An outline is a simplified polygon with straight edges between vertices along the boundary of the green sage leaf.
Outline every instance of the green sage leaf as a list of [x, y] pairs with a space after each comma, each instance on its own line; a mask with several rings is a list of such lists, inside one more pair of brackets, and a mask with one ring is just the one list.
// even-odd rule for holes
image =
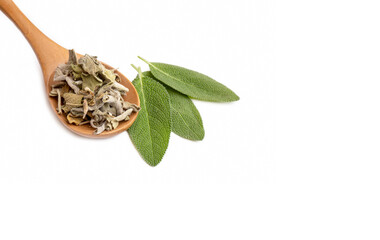
[[[201, 116], [195, 105], [189, 97], [181, 93], [166, 85], [164, 85], [170, 96], [170, 101], [172, 132], [181, 137], [187, 139], [196, 141], [204, 138], [205, 133]], [[155, 78], [150, 71], [147, 71], [142, 73], [145, 76], [155, 79]]]
[[141, 109], [135, 122], [128, 130], [131, 140], [142, 157], [149, 165], [156, 166], [162, 159], [168, 146], [171, 129], [169, 96], [167, 90], [160, 83], [149, 77], [142, 75], [140, 68], [139, 69], [139, 74], [132, 82], [136, 89], [139, 95]]
[[203, 74], [181, 67], [173, 65], [161, 63], [154, 62], [150, 62], [140, 57], [138, 57], [142, 60], [146, 62], [149, 66], [152, 73], [157, 79], [176, 90], [192, 98], [200, 100], [216, 102], [227, 102], [236, 101], [240, 98], [231, 90], [222, 84], [207, 76]]
[[166, 87], [170, 97], [171, 116], [172, 126], [172, 131], [179, 136], [191, 140], [202, 140], [205, 134], [201, 117], [196, 107], [192, 101], [189, 97], [169, 87]]

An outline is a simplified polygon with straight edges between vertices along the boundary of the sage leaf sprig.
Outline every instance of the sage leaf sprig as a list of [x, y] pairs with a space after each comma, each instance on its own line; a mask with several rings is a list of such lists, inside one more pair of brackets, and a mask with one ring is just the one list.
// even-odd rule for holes
[[138, 71], [138, 75], [132, 82], [136, 89], [139, 95], [141, 111], [139, 113], [137, 118], [132, 126], [128, 130], [129, 135], [136, 148], [144, 160], [151, 166], [156, 166], [161, 160], [168, 146], [171, 130], [170, 107], [168, 91], [158, 82], [142, 74], [141, 69], [133, 66]]
[[173, 65], [161, 63], [150, 62], [140, 57], [138, 57], [149, 65], [150, 70], [142, 73], [140, 68], [133, 67], [139, 72], [133, 83], [140, 97], [141, 107], [140, 112], [135, 122], [128, 130], [131, 140], [134, 144], [142, 157], [149, 165], [156, 166], [161, 160], [167, 148], [171, 131], [179, 136], [189, 140], [198, 141], [204, 138], [205, 133], [201, 116], [191, 98], [201, 100], [215, 102], [229, 102], [239, 100], [239, 97], [231, 90], [222, 84], [203, 74], [188, 69]]
[[138, 57], [142, 60], [148, 64], [150, 69], [152, 73], [157, 79], [176, 90], [192, 98], [200, 100], [215, 102], [227, 102], [236, 101], [240, 98], [231, 90], [222, 84], [207, 76], [198, 72], [181, 67], [173, 65], [155, 62], [150, 62], [146, 60], [141, 57]]

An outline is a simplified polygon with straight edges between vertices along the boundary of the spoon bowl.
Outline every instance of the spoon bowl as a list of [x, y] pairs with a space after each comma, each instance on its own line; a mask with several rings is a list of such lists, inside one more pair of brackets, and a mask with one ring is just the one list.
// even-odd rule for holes
[[[94, 133], [95, 129], [88, 124], [79, 126], [73, 124], [69, 124], [65, 114], [57, 114], [59, 119], [67, 128], [75, 133], [85, 137], [96, 138], [107, 138], [122, 132], [128, 129], [133, 123], [137, 117], [138, 113], [134, 112], [129, 116], [129, 120], [120, 122], [117, 128], [110, 131], [104, 131], [100, 134], [96, 135]], [[123, 96], [123, 99], [128, 102], [133, 103], [139, 106], [140, 105], [139, 100], [138, 94], [133, 85], [123, 74], [116, 70], [114, 71], [119, 75], [120, 79], [120, 83], [129, 89], [129, 92]], [[55, 97], [49, 97], [49, 102], [53, 109], [55, 113], [57, 113], [58, 99]], [[54, 70], [49, 79], [48, 83], [46, 87], [47, 91], [48, 95], [54, 82]], [[108, 69], [115, 69], [106, 64], [102, 62], [103, 65]], [[81, 55], [77, 54], [79, 59]]]
[[[28, 41], [33, 49], [39, 61], [43, 74], [46, 93], [51, 107], [63, 125], [73, 132], [84, 137], [95, 138], [104, 138], [113, 136], [128, 129], [136, 119], [138, 113], [132, 113], [129, 120], [127, 121], [120, 122], [118, 127], [116, 129], [109, 131], [105, 131], [98, 135], [93, 134], [95, 129], [88, 125], [84, 125], [78, 126], [68, 123], [65, 114], [58, 114], [56, 110], [58, 103], [57, 98], [49, 97], [49, 94], [53, 80], [55, 70], [58, 65], [67, 62], [69, 55], [68, 49], [64, 48], [53, 41], [45, 35], [34, 25], [27, 18], [17, 7], [12, 0], [0, 0], [0, 10], [12, 20]], [[139, 98], [136, 90], [131, 82], [122, 74], [118, 70], [114, 71], [119, 75], [121, 80], [120, 83], [129, 89], [129, 91], [126, 96], [123, 96], [124, 100], [137, 105], [140, 106]], [[114, 69], [107, 64], [102, 63], [107, 69]], [[77, 54], [79, 58], [82, 55]]]

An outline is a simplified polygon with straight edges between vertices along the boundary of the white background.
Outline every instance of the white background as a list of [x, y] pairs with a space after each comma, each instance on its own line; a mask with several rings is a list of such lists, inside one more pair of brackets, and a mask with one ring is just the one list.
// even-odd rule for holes
[[17, 5], [44, 33], [63, 46], [94, 55], [122, 72], [131, 80], [137, 75], [130, 64], [147, 66], [136, 58], [138, 54], [149, 60], [179, 65], [207, 74], [234, 90], [242, 98], [238, 102], [223, 104], [195, 102], [202, 116], [206, 132], [205, 140], [198, 142], [187, 141], [172, 134], [166, 156], [156, 168], [149, 167], [139, 156], [126, 133], [106, 140], [94, 140], [77, 137], [62, 126], [51, 111], [44, 93], [42, 75], [34, 53], [18, 30], [4, 15], [0, 14], [0, 79], [1, 83], [0, 108], [1, 143], [0, 148], [0, 239], [263, 239], [379, 239], [380, 209], [379, 204], [380, 136], [379, 93], [380, 65], [379, 2], [366, 0], [356, 1], [323, 0], [319, 1], [238, 0], [232, 1], [193, 0], [189, 1], [160, 0], [96, 1], [16, 0]]

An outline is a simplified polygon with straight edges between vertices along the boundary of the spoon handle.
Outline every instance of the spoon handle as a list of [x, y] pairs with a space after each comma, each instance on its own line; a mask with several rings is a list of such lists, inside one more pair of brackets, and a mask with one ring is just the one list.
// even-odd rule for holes
[[42, 69], [45, 74], [45, 70], [50, 70], [52, 64], [50, 59], [55, 56], [59, 53], [61, 53], [64, 48], [60, 46], [45, 35], [25, 16], [15, 4], [12, 0], [0, 0], [0, 9], [8, 18], [14, 22], [14, 23], [19, 29], [27, 40], [33, 49], [40, 63]]

